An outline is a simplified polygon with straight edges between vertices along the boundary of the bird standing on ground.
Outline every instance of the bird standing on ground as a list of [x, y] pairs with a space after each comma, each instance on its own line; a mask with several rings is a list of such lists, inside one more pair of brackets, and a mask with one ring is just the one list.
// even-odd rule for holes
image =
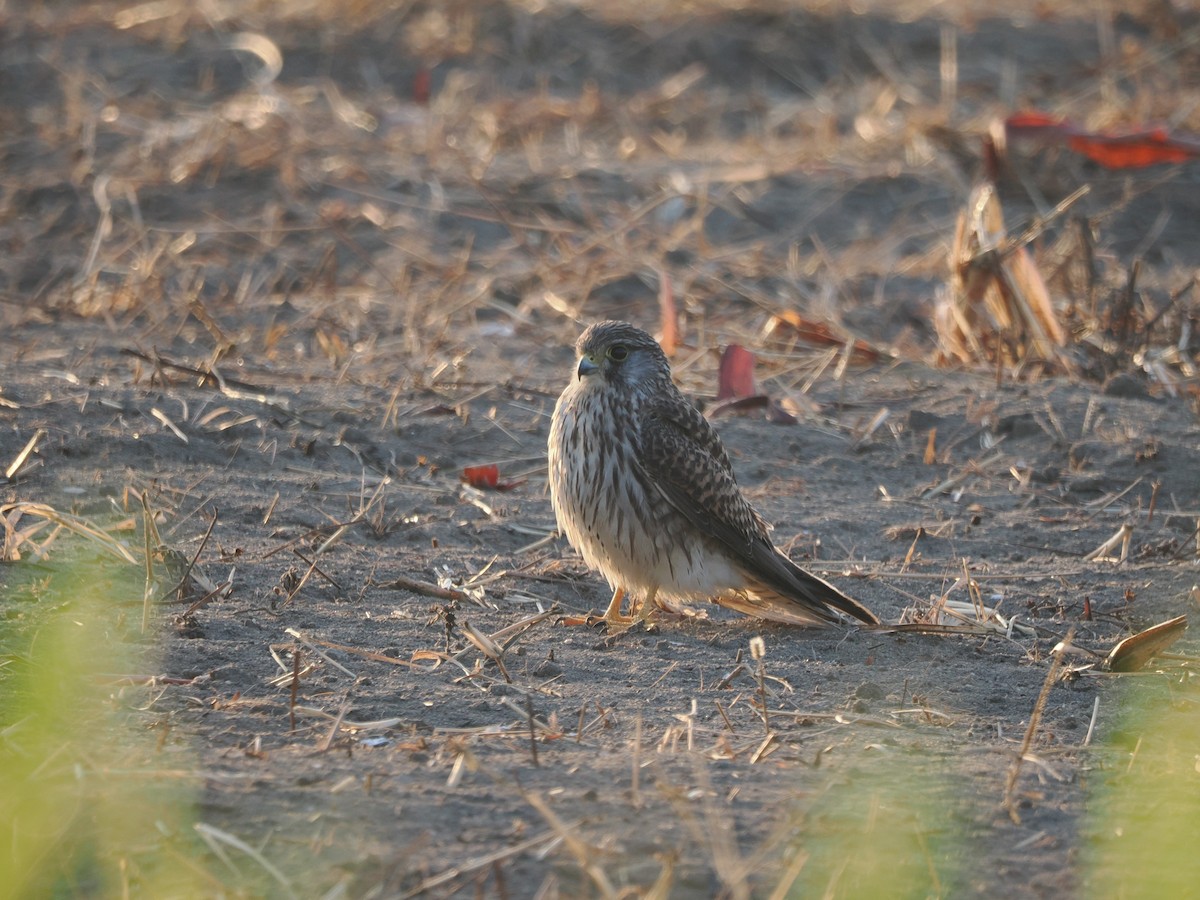
[[548, 447], [550, 492], [559, 527], [590, 568], [601, 572], [615, 591], [603, 619], [611, 625], [633, 623], [633, 602], [628, 617], [620, 612], [625, 594], [641, 597], [641, 619], [655, 608], [704, 599], [757, 618], [798, 625], [827, 625], [843, 621], [842, 613], [867, 624], [879, 624], [874, 614], [830, 584], [796, 565], [770, 542], [769, 527], [739, 491], [728, 455], [711, 423], [675, 388], [663, 350], [649, 334], [625, 322], [606, 321], [590, 326], [577, 341], [577, 368], [559, 399], [552, 418]]

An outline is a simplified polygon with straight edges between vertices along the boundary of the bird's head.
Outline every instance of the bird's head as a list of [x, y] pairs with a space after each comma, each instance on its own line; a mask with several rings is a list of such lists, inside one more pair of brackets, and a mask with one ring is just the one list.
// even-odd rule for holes
[[632, 387], [656, 382], [660, 379], [670, 380], [669, 365], [661, 348], [650, 334], [626, 322], [606, 321], [592, 325], [581, 335], [576, 344], [578, 362], [575, 377], [583, 384], [591, 382]]

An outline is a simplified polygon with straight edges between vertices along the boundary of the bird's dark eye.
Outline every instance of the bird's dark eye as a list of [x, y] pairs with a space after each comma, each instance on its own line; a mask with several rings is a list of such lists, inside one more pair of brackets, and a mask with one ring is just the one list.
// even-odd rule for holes
[[628, 357], [629, 353], [628, 348], [621, 344], [616, 344], [609, 348], [606, 355], [610, 359], [616, 362], [622, 362]]

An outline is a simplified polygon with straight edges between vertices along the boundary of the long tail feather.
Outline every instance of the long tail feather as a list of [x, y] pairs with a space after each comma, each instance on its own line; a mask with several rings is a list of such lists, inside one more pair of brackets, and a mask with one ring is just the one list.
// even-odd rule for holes
[[733, 605], [722, 600], [720, 604], [753, 616], [786, 623], [815, 625], [834, 624], [842, 620], [835, 610], [868, 625], [880, 625], [878, 617], [863, 605], [821, 578], [801, 568], [772, 547], [772, 558], [758, 560], [761, 564], [755, 573], [746, 573], [754, 582], [748, 593], [753, 597], [733, 601], [741, 605]]

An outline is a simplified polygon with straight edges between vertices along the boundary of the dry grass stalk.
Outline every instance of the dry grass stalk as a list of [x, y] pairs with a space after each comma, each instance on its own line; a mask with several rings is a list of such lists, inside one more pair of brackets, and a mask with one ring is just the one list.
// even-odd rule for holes
[[494, 865], [502, 861], [539, 848], [548, 849], [543, 845], [552, 845], [563, 840], [556, 829], [549, 830], [505, 849], [477, 857], [425, 879], [410, 890], [401, 895], [401, 900], [405, 900], [425, 894], [434, 889], [471, 873]]
[[961, 469], [938, 484], [922, 492], [920, 496], [924, 499], [930, 499], [945, 493], [949, 493], [958, 489], [974, 475], [986, 474], [986, 470], [995, 465], [1004, 461], [1006, 453], [999, 450], [980, 460], [969, 460]]
[[46, 429], [38, 428], [5, 471], [5, 477], [10, 483], [14, 480], [37, 445], [47, 434]]
[[288, 635], [292, 637], [302, 644], [330, 665], [342, 672], [351, 678], [357, 680], [358, 676], [350, 670], [338, 663], [320, 649], [317, 643], [325, 643], [313, 641], [295, 628], [290, 627], [284, 630]]
[[470, 750], [466, 738], [457, 738], [448, 741], [448, 748], [452, 750], [454, 757], [450, 772], [446, 781], [446, 787], [452, 789], [458, 787], [461, 783], [465, 773], [479, 771], [479, 761]]
[[540, 767], [538, 756], [537, 743], [537, 736], [535, 726], [535, 720], [532, 702], [532, 698], [527, 694], [525, 698], [525, 702], [527, 717], [531, 758], [532, 763], [535, 768]]
[[258, 850], [228, 832], [203, 822], [198, 822], [193, 826], [196, 832], [218, 858], [228, 866], [233, 873], [238, 874], [238, 869], [226, 852], [225, 847], [231, 847], [243, 853], [257, 864], [272, 877], [286, 897], [293, 898], [298, 897], [289, 879]]
[[750, 640], [750, 649], [752, 657], [758, 664], [756, 673], [761, 714], [768, 741], [772, 737], [768, 709], [765, 681], [765, 643], [761, 636], [756, 636]]
[[[752, 894], [748, 876], [757, 868], [758, 860], [746, 859], [739, 848], [733, 815], [729, 809], [721, 809], [714, 800], [715, 793], [706, 769], [697, 762], [696, 769], [697, 789], [685, 795], [671, 795], [676, 812], [697, 844], [707, 847], [714, 871], [722, 886], [720, 896], [736, 900], [749, 900]], [[698, 817], [695, 808], [688, 800], [698, 795], [702, 808]]]
[[21, 545], [27, 543], [34, 547], [35, 554], [39, 557], [45, 556], [45, 549], [61, 529], [57, 529], [40, 545], [34, 543], [32, 537], [50, 525], [49, 520], [44, 520], [22, 530], [18, 530], [17, 525], [23, 514], [23, 510], [8, 506], [0, 507], [0, 523], [4, 528], [3, 544], [0, 548], [0, 562], [18, 562], [22, 559]]
[[190, 443], [188, 438], [183, 432], [166, 414], [156, 407], [152, 407], [150, 411], [152, 416], [165, 426], [178, 438], [185, 444]]
[[561, 840], [582, 871], [589, 877], [601, 896], [609, 900], [615, 900], [618, 895], [606, 873], [596, 860], [597, 851], [577, 835], [572, 827], [563, 822], [539, 795], [523, 792], [524, 798], [546, 821]]
[[[411, 661], [400, 660], [330, 642], [313, 641], [317, 644], [358, 654], [367, 658], [406, 666], [426, 672], [435, 671], [444, 662], [450, 662], [460, 667], [467, 678], [472, 679], [479, 675], [477, 662], [476, 671], [466, 668], [461, 659], [474, 647], [496, 663], [510, 684], [511, 680], [500, 662], [500, 658], [515, 642], [536, 625], [558, 615], [558, 606], [549, 609], [526, 617], [500, 629], [489, 635], [479, 631], [468, 624], [463, 625], [464, 635], [468, 638], [469, 646], [453, 654], [432, 650], [418, 650], [413, 653]], [[419, 665], [417, 661], [432, 660], [433, 666]], [[517, 713], [522, 712], [514, 706]]]
[[303, 562], [307, 563], [308, 567], [303, 576], [298, 579], [289, 589], [287, 595], [279, 607], [286, 608], [310, 579], [315, 572], [336, 588], [340, 588], [336, 581], [318, 567], [319, 555], [314, 555], [314, 559], [310, 560], [297, 550], [293, 549], [293, 553], [299, 557]]
[[[11, 537], [13, 551], [31, 535], [31, 531], [18, 533], [12, 528], [20, 515], [28, 514], [41, 517], [66, 530], [83, 537], [98, 547], [125, 562], [136, 565], [139, 561], [126, 546], [99, 527], [84, 519], [59, 511], [48, 505], [31, 502], [21, 501], [16, 503], [0, 505], [0, 517], [4, 518], [6, 525], [5, 545], [8, 550]], [[36, 549], [40, 556], [57, 534], [57, 530]], [[5, 558], [12, 558], [6, 553]]]
[[504, 649], [488, 635], [481, 632], [465, 620], [458, 626], [463, 635], [481, 652], [496, 665], [507, 682], [512, 684], [512, 678], [508, 673], [503, 663], [503, 658]]
[[[1130, 523], [1124, 523], [1113, 535], [1083, 558], [1089, 561], [1100, 561], [1118, 563], [1123, 563], [1127, 559], [1134, 526]], [[1120, 553], [1119, 557], [1114, 557], [1110, 555], [1119, 545]]]
[[662, 862], [662, 867], [654, 883], [640, 895], [641, 900], [668, 900], [672, 896], [671, 891], [673, 884], [675, 867], [677, 860], [677, 854], [673, 853], [655, 854]]
[[155, 515], [150, 509], [147, 491], [141, 491], [140, 498], [143, 514], [143, 527], [145, 582], [141, 630], [144, 635], [149, 625], [153, 598], [156, 592], [157, 583], [154, 577], [154, 560], [161, 552], [162, 543], [155, 520]]
[[289, 688], [289, 731], [294, 733], [296, 729], [296, 711], [301, 674], [301, 663], [302, 653], [299, 645], [294, 645], [292, 651], [292, 670]]
[[175, 587], [165, 593], [161, 599], [173, 596], [182, 602], [188, 600], [188, 588], [193, 584], [205, 593], [193, 602], [183, 616], [189, 616], [215, 596], [227, 596], [232, 586], [232, 579], [235, 570], [231, 570], [229, 578], [221, 584], [215, 583], [197, 568], [197, 563], [206, 548], [219, 517], [219, 512], [215, 507], [208, 525], [196, 551], [185, 566]]
[[[771, 754], [778, 746], [776, 733], [772, 732], [768, 732], [761, 742], [750, 756], [750, 762], [753, 766]], [[764, 708], [764, 717], [765, 715], [765, 706]]]
[[[359, 647], [351, 647], [347, 644], [328, 641], [318, 641], [316, 637], [306, 637], [306, 641], [318, 647], [324, 647], [334, 650], [339, 650], [343, 653], [349, 653], [374, 662], [382, 662], [394, 666], [406, 666], [410, 668], [418, 668], [423, 671], [433, 671], [426, 666], [419, 666], [407, 660], [400, 659], [370, 650], [365, 650]], [[273, 643], [270, 650], [273, 656], [275, 652], [275, 647]], [[277, 658], [281, 668], [288, 669]]]
[[489, 734], [500, 733], [507, 735], [519, 736], [527, 734], [532, 729], [540, 730], [543, 743], [549, 740], [556, 740], [563, 737], [563, 732], [557, 725], [556, 715], [552, 713], [548, 722], [535, 714], [531, 716], [531, 712], [529, 708], [518, 704], [508, 697], [501, 697], [499, 702], [516, 714], [525, 723], [521, 726], [509, 726], [502, 732], [497, 732], [494, 725], [484, 726], [483, 733]]
[[397, 717], [375, 720], [369, 720], [363, 721], [346, 719], [345, 714], [349, 707], [341, 708], [338, 713], [330, 713], [323, 709], [298, 704], [294, 709], [297, 714], [336, 723], [340, 729], [355, 733], [376, 732], [395, 730], [404, 723], [404, 719]]
[[810, 857], [806, 851], [797, 850], [770, 894], [768, 900], [784, 900], [793, 895], [791, 891], [792, 886]]
[[1094, 701], [1092, 713], [1089, 722], [1088, 728], [1083, 741], [1083, 746], [1089, 746], [1093, 736], [1097, 720], [1100, 707], [1100, 697], [1098, 694]]
[[[1022, 372], [1032, 365], [1068, 372], [1074, 368], [1064, 350], [1068, 340], [1041, 274], [1024, 244], [1046, 226], [1043, 222], [1017, 240], [1008, 238], [1000, 203], [991, 184], [976, 186], [965, 211], [959, 216], [951, 257], [951, 279], [948, 294], [941, 299], [935, 311], [934, 322], [939, 339], [941, 360], [976, 365], [987, 363], [1000, 371]], [[1046, 221], [1059, 216], [1087, 191], [1082, 188], [1062, 203]]]
[[981, 605], [980, 599], [973, 599], [969, 602], [955, 601], [947, 601], [941, 605], [938, 623], [943, 625], [947, 619], [975, 626], [976, 633], [997, 633], [1011, 639], [1016, 636], [1033, 638], [1037, 636], [1037, 632], [1033, 627], [1018, 623], [1018, 617], [1014, 615], [1006, 619], [994, 608]]
[[407, 590], [411, 592], [440, 599], [453, 600], [463, 600], [468, 598], [464, 591], [451, 588], [444, 588], [437, 585], [411, 578], [407, 576], [397, 575], [390, 581], [378, 584], [383, 588]]
[[747, 669], [746, 665], [742, 663], [738, 663], [733, 669], [720, 679], [716, 686], [717, 690], [727, 689], [733, 680], [733, 679], [744, 673]]
[[867, 424], [860, 434], [855, 436], [851, 445], [853, 450], [857, 452], [862, 449], [880, 427], [887, 421], [890, 416], [891, 412], [887, 407], [881, 407]]
[[664, 269], [659, 269], [658, 273], [659, 283], [659, 292], [658, 296], [660, 309], [661, 337], [659, 342], [668, 358], [673, 357], [680, 341], [678, 318], [673, 287], [669, 273]]
[[340, 706], [337, 713], [333, 718], [328, 731], [323, 741], [318, 744], [317, 749], [317, 753], [324, 753], [331, 749], [337, 736], [343, 725], [346, 714], [350, 708], [350, 704], [349, 699], [345, 699]]
[[1052, 661], [1031, 714], [1021, 747], [1009, 768], [1002, 805], [1008, 813], [1014, 824], [1020, 825], [1021, 820], [1017, 811], [1014, 794], [1022, 766], [1031, 748], [1045, 708], [1051, 688], [1056, 683], [1064, 655], [1072, 640], [1075, 630], [1073, 625], [1064, 639], [1055, 647]]

